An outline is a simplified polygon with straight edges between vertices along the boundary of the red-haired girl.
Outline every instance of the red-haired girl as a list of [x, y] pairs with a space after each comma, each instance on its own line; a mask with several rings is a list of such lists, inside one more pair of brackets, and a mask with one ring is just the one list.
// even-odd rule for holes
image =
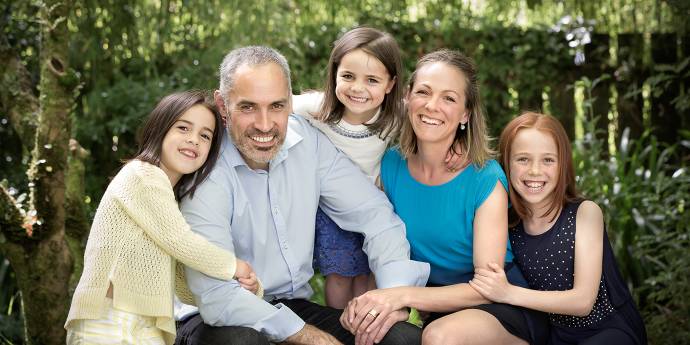
[[576, 189], [570, 142], [561, 124], [552, 116], [529, 112], [512, 120], [502, 132], [499, 146], [502, 164], [509, 179], [511, 207], [510, 216], [511, 224], [510, 239], [516, 262], [528, 281], [529, 289], [512, 285], [508, 282], [502, 269], [497, 264], [489, 264], [490, 269], [478, 268], [470, 285], [486, 298], [495, 302], [511, 304], [549, 313], [551, 327], [550, 344], [646, 344], [646, 335], [643, 322], [617, 266], [605, 229], [602, 211], [596, 203], [579, 197]]

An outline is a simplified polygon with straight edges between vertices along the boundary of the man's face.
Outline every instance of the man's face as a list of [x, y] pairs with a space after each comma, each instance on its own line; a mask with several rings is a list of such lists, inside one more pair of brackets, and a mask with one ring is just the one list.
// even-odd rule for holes
[[216, 103], [221, 110], [228, 115], [228, 125], [230, 134], [237, 148], [247, 164], [253, 169], [267, 169], [269, 161], [274, 157], [284, 142], [290, 110], [290, 96], [286, 79], [281, 68], [276, 63], [268, 63], [263, 65], [251, 66], [244, 65], [238, 68], [235, 73], [233, 86], [224, 102], [220, 91], [216, 91], [215, 96]]

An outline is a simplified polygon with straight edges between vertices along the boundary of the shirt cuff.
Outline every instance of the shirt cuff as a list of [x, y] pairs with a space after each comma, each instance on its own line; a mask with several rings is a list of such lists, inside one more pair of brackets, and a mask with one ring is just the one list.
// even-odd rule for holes
[[375, 273], [378, 288], [388, 288], [402, 286], [425, 286], [427, 282], [430, 272], [430, 266], [428, 263], [410, 260], [403, 261], [398, 261], [390, 262], [380, 267]]
[[274, 305], [278, 310], [265, 318], [258, 321], [253, 328], [267, 336], [270, 342], [281, 342], [300, 331], [305, 326], [305, 322], [289, 308], [281, 303], [279, 303]]

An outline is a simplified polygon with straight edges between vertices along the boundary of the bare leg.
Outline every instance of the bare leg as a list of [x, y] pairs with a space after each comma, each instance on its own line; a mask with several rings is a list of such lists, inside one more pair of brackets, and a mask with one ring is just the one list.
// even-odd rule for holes
[[375, 276], [373, 272], [372, 271], [369, 275], [368, 288], [368, 290], [373, 290], [377, 289], [377, 286]]
[[434, 321], [425, 328], [422, 337], [422, 345], [434, 345], [439, 344], [448, 345], [481, 344], [502, 344], [527, 345], [527, 342], [509, 333], [494, 316], [484, 311], [476, 309], [466, 309], [443, 317]]
[[353, 297], [356, 297], [361, 295], [371, 289], [369, 287], [370, 278], [369, 280], [369, 275], [365, 274], [361, 275], [360, 275], [353, 277], [353, 282], [352, 291]]
[[331, 274], [326, 277], [325, 290], [325, 299], [328, 306], [338, 309], [344, 309], [349, 301], [355, 296], [352, 295], [354, 278], [352, 277], [348, 277], [336, 274]]

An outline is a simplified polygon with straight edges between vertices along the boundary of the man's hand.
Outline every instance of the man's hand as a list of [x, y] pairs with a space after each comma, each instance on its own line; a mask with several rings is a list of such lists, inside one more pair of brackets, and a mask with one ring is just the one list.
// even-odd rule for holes
[[305, 324], [302, 330], [287, 338], [282, 344], [299, 345], [341, 345], [343, 344], [331, 335], [309, 324]]

